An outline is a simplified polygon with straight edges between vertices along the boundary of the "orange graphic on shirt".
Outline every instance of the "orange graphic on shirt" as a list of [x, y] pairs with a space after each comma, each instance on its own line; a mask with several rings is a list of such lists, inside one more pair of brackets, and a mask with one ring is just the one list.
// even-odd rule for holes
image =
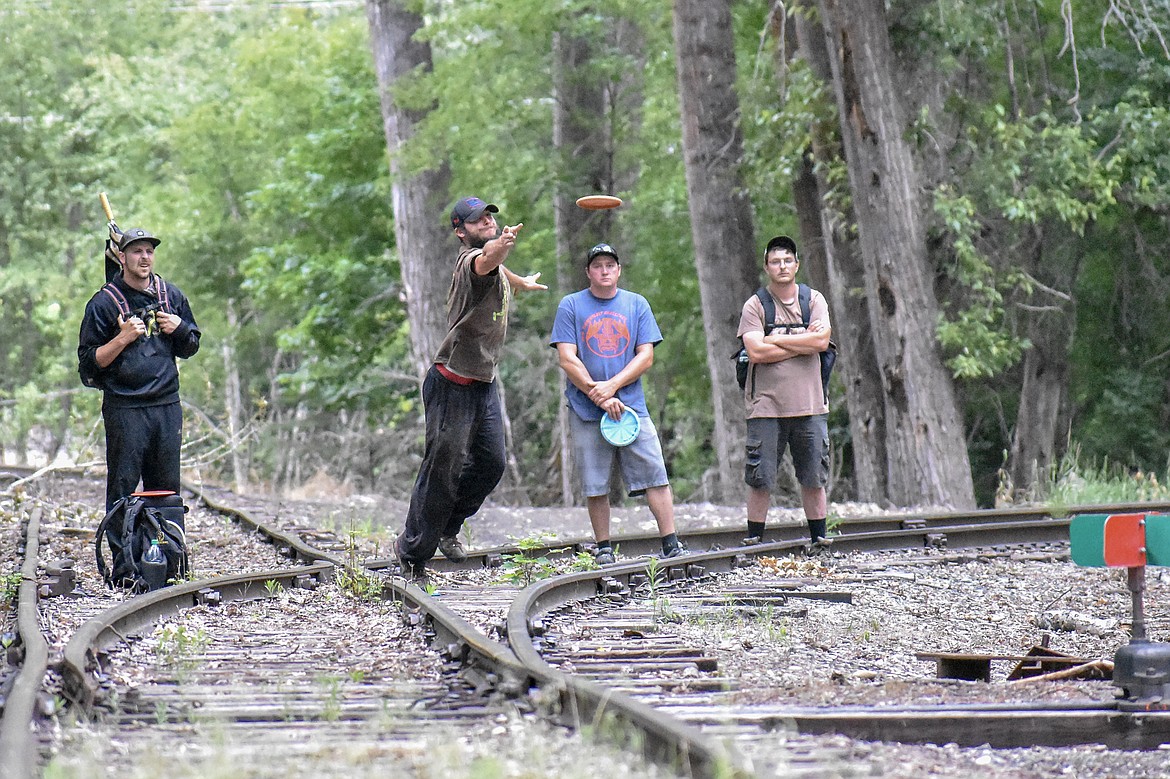
[[626, 318], [611, 311], [601, 311], [587, 318], [582, 329], [584, 344], [589, 351], [602, 358], [611, 358], [618, 357], [625, 353], [630, 343], [630, 335]]

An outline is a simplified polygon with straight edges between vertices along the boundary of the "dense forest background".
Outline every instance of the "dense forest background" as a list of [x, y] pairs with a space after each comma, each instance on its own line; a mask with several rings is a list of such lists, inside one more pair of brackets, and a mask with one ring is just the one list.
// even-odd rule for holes
[[[606, 239], [623, 254], [623, 284], [649, 298], [665, 336], [646, 384], [679, 501], [741, 501], [734, 472], [742, 413], [731, 384], [738, 307], [759, 282], [760, 250], [772, 234], [789, 233], [801, 241], [804, 279], [826, 292], [842, 354], [832, 389], [833, 500], [962, 505], [1034, 498], [1085, 463], [1164, 475], [1170, 440], [1170, 5], [1164, 0], [1094, 2], [771, 0], [462, 0], [325, 2], [2, 0], [0, 14], [0, 441], [6, 459], [101, 461], [100, 394], [78, 383], [75, 344], [84, 304], [102, 282], [105, 221], [97, 194], [107, 192], [121, 227], [144, 226], [161, 237], [156, 270], [187, 292], [204, 335], [201, 353], [181, 365], [186, 421], [185, 464], [207, 478], [281, 491], [319, 477], [360, 491], [407, 495], [421, 454], [423, 429], [418, 384], [441, 313], [457, 242], [444, 225], [452, 201], [471, 193], [501, 205], [503, 223], [526, 225], [509, 264], [517, 273], [541, 272], [551, 291], [518, 296], [501, 367], [513, 460], [495, 501], [549, 505], [575, 500], [564, 476], [562, 378], [547, 340], [559, 295], [583, 286], [583, 248]], [[572, 197], [598, 190], [621, 195], [625, 207], [592, 216], [571, 208]]]

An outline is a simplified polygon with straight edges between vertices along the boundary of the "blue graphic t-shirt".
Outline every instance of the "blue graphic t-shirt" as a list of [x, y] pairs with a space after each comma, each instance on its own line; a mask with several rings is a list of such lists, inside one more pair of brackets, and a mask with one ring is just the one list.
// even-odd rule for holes
[[[656, 344], [662, 341], [661, 333], [648, 303], [642, 295], [618, 288], [615, 298], [607, 299], [596, 298], [587, 288], [563, 298], [559, 304], [549, 344], [554, 347], [559, 343], [575, 343], [579, 357], [594, 381], [603, 381], [614, 377], [632, 361], [637, 347], [647, 343]], [[573, 411], [584, 421], [599, 421], [604, 412], [566, 378], [566, 396]], [[640, 379], [618, 390], [617, 397], [640, 417], [649, 416]]]

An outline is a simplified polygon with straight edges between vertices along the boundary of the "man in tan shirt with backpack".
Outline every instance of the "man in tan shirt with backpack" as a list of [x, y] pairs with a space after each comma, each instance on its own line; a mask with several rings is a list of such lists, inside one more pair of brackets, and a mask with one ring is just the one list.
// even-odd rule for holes
[[[795, 241], [786, 235], [770, 239], [764, 254], [764, 269], [769, 281], [765, 288], [744, 303], [737, 334], [742, 340], [750, 362], [745, 389], [747, 424], [745, 480], [748, 486], [746, 543], [758, 543], [762, 538], [778, 466], [786, 447], [790, 449], [802, 495], [802, 501], [812, 543], [816, 544], [825, 537], [827, 508], [826, 486], [829, 474], [828, 406], [826, 388], [822, 386], [820, 353], [829, 348], [831, 329], [825, 296], [796, 282], [799, 260]], [[775, 311], [771, 322], [766, 322], [765, 302]], [[806, 300], [807, 314], [802, 309], [801, 295]], [[766, 293], [770, 300], [760, 298]]]

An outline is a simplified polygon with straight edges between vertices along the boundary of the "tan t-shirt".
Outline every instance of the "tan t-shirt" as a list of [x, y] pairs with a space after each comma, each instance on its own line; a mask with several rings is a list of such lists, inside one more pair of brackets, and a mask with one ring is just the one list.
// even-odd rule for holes
[[[746, 418], [789, 417], [810, 416], [829, 412], [821, 384], [819, 355], [802, 355], [775, 363], [753, 364], [750, 368], [745, 390]], [[744, 304], [737, 333], [740, 338], [747, 332], [763, 332], [764, 309], [754, 293]], [[802, 323], [799, 301], [795, 299], [787, 306], [774, 298], [776, 309], [776, 323]], [[810, 321], [819, 319], [829, 325], [827, 304], [822, 294], [812, 289], [810, 299]], [[804, 331], [798, 327], [790, 332], [797, 333]]]
[[449, 332], [439, 348], [434, 361], [446, 365], [449, 370], [461, 376], [487, 382], [494, 381], [496, 368], [507, 331], [507, 318], [510, 301], [510, 287], [503, 273], [497, 269], [487, 276], [476, 275], [473, 266], [474, 260], [482, 253], [481, 249], [464, 248], [457, 259], [447, 300]]

